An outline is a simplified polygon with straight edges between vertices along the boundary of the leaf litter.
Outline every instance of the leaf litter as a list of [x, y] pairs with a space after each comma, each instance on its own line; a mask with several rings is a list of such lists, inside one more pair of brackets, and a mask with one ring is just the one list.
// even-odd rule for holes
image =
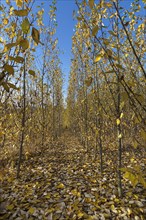
[[[123, 198], [118, 197], [117, 187], [116, 172], [113, 172], [113, 162], [110, 158], [110, 155], [103, 155], [107, 158], [105, 165], [104, 172], [101, 176], [99, 169], [100, 166], [98, 157], [94, 162], [91, 157], [86, 154], [85, 150], [76, 137], [71, 136], [69, 133], [65, 133], [63, 138], [55, 142], [46, 144], [46, 147], [36, 154], [30, 155], [28, 159], [23, 162], [21, 173], [21, 178], [17, 180], [15, 177], [16, 175], [16, 167], [10, 168], [1, 179], [1, 192], [0, 219], [13, 219], [20, 220], [27, 219], [31, 220], [35, 219], [52, 220], [66, 220], [83, 219], [87, 220], [122, 219], [126, 220], [131, 219], [139, 220], [140, 219], [144, 220], [146, 215], [145, 191], [141, 185], [134, 188], [123, 178], [124, 192]], [[128, 159], [124, 164], [128, 163]]]

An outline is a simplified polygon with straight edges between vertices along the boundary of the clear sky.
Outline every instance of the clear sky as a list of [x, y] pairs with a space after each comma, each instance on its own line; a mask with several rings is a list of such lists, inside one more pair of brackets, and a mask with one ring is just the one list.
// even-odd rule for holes
[[65, 54], [61, 54], [60, 58], [62, 63], [62, 68], [64, 75], [64, 84], [63, 88], [65, 91], [65, 96], [66, 94], [68, 83], [68, 78], [70, 69], [71, 59], [71, 54], [72, 40], [73, 32], [76, 22], [76, 20], [73, 20], [73, 10], [77, 9], [76, 5], [75, 4], [75, 0], [58, 0], [57, 3], [57, 19], [58, 25], [57, 32], [56, 34], [59, 40], [59, 47], [64, 53]]

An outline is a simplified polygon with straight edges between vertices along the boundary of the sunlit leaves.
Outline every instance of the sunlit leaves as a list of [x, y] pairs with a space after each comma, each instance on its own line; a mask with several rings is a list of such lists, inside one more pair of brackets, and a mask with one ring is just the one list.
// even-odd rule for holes
[[38, 44], [40, 41], [40, 35], [39, 31], [35, 28], [33, 26], [32, 30], [32, 34], [31, 35], [36, 44]]
[[141, 133], [141, 137], [144, 138], [142, 139], [146, 141], [146, 131], [142, 130], [141, 129], [140, 135]]
[[18, 90], [20, 89], [13, 84], [8, 82], [7, 81], [7, 86], [8, 84], [9, 88], [15, 89], [13, 90]]
[[19, 44], [21, 47], [23, 51], [24, 49], [24, 51], [29, 48], [29, 41], [26, 39], [22, 39]]
[[89, 87], [92, 83], [93, 79], [90, 75], [85, 81], [85, 84]]
[[6, 82], [2, 82], [1, 84], [6, 91], [9, 92], [10, 89], [9, 88], [8, 84]]
[[102, 57], [102, 55], [100, 54], [98, 54], [95, 59], [94, 61], [95, 63], [100, 61]]
[[57, 185], [58, 190], [59, 189], [63, 189], [65, 187], [63, 183], [59, 183], [61, 184]]
[[35, 212], [35, 208], [31, 207], [30, 207], [28, 211], [31, 215]]
[[9, 51], [12, 47], [16, 46], [16, 43], [9, 43], [5, 45], [3, 53], [4, 52], [5, 52]]
[[23, 0], [16, 0], [16, 4], [18, 7], [22, 7], [23, 3]]
[[116, 64], [116, 66], [120, 69], [124, 69], [122, 65], [120, 64]]
[[6, 17], [4, 20], [3, 18], [3, 24], [6, 25], [10, 22], [9, 21]]
[[89, 5], [91, 9], [93, 8], [94, 4], [94, 0], [89, 0]]
[[13, 211], [14, 205], [12, 204], [7, 206], [7, 210], [11, 211], [12, 209]]
[[83, 19], [81, 17], [77, 17], [77, 20], [80, 21]]
[[27, 16], [28, 14], [28, 10], [26, 9], [22, 10], [14, 10], [14, 14], [17, 16], [24, 17], [22, 16]]
[[24, 58], [19, 56], [15, 57], [10, 56], [8, 57], [10, 61], [11, 60], [12, 60], [18, 63], [23, 63], [24, 62]]
[[117, 119], [116, 122], [118, 126], [120, 123], [120, 119]]
[[96, 36], [97, 32], [98, 32], [99, 28], [100, 27], [96, 26], [94, 28], [93, 26], [92, 32], [92, 36]]
[[30, 28], [30, 24], [28, 18], [25, 18], [22, 23], [21, 26], [23, 33], [26, 34], [28, 33]]
[[108, 31], [112, 36], [116, 37], [117, 36], [115, 32], [113, 31]]
[[31, 70], [29, 70], [28, 73], [34, 77], [35, 75], [35, 71]]
[[14, 74], [14, 70], [13, 66], [6, 64], [5, 63], [4, 70], [4, 71], [8, 72], [11, 76], [12, 75]]

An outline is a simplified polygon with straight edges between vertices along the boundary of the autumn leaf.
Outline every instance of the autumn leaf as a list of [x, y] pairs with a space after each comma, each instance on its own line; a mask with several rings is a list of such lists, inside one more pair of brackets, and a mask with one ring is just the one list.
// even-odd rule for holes
[[22, 23], [21, 26], [23, 33], [26, 34], [28, 33], [30, 28], [30, 24], [28, 18], [25, 18]]
[[77, 20], [80, 21], [83, 19], [81, 17], [77, 17]]
[[32, 30], [32, 34], [31, 35], [36, 44], [38, 44], [40, 41], [40, 35], [39, 31], [35, 28], [33, 26]]
[[22, 48], [24, 51], [29, 48], [29, 41], [26, 39], [22, 39], [19, 43], [19, 44]]
[[28, 72], [30, 75], [35, 76], [35, 71], [31, 70], [28, 71]]
[[61, 183], [56, 187], [59, 189], [63, 189], [65, 187], [63, 183]]
[[6, 17], [4, 20], [3, 18], [3, 24], [6, 25], [7, 25], [9, 21]]
[[120, 119], [117, 119], [116, 122], [118, 126], [120, 123]]
[[5, 52], [9, 51], [12, 47], [16, 46], [16, 43], [9, 43], [5, 45], [3, 52]]
[[12, 60], [18, 63], [23, 63], [24, 62], [24, 58], [19, 56], [15, 57], [10, 56], [8, 57], [10, 61], [11, 60]]
[[100, 53], [99, 55], [97, 55], [94, 61], [95, 63], [101, 60], [102, 56]]
[[14, 73], [14, 69], [13, 66], [6, 64], [5, 63], [4, 70], [10, 74], [11, 75], [15, 74]]
[[97, 32], [98, 32], [99, 28], [100, 27], [96, 26], [92, 29], [92, 36], [96, 36]]
[[28, 14], [28, 10], [24, 9], [25, 10], [14, 10], [14, 14], [17, 16], [24, 17], [22, 16], [27, 16]]
[[33, 215], [35, 211], [35, 208], [34, 207], [30, 207], [28, 211], [31, 215]]
[[9, 92], [10, 89], [7, 83], [6, 82], [2, 82], [1, 84], [6, 91]]
[[10, 205], [9, 205], [6, 207], [8, 211], [9, 209], [10, 211], [14, 209], [14, 205], [12, 204]]
[[18, 7], [22, 7], [23, 3], [23, 0], [16, 0], [16, 4]]
[[89, 0], [89, 5], [91, 10], [92, 9], [94, 5], [94, 0]]
[[93, 78], [92, 77], [88, 77], [85, 81], [85, 83], [88, 87], [92, 84]]
[[8, 82], [7, 85], [11, 88], [17, 90], [19, 90], [19, 88], [18, 88], [13, 84]]

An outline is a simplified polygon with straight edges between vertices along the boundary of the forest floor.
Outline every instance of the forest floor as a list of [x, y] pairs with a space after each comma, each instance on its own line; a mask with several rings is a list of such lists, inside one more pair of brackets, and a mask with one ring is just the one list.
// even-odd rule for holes
[[140, 186], [133, 189], [130, 184], [123, 179], [124, 191], [123, 199], [118, 197], [116, 176], [109, 164], [107, 158], [104, 172], [101, 176], [99, 169], [100, 165], [98, 159], [91, 163], [91, 158], [86, 156], [85, 150], [76, 137], [66, 132], [58, 142], [52, 143], [45, 147], [42, 152], [36, 152], [23, 161], [21, 172], [21, 178], [17, 180], [16, 177], [16, 167], [10, 168], [2, 179], [0, 194], [1, 192], [0, 219], [33, 220], [33, 219], [54, 220], [70, 220], [83, 219], [88, 220], [121, 219], [125, 220], [132, 219], [137, 220], [142, 219], [142, 220], [146, 219], [146, 213], [144, 189]]

